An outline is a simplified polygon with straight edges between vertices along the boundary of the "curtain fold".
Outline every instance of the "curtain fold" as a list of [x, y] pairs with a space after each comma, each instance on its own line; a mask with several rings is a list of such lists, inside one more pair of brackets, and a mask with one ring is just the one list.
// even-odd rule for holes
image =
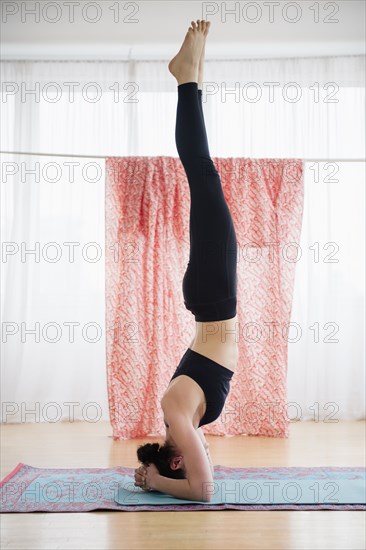
[[[181, 357], [187, 348], [195, 332], [194, 317], [183, 307], [182, 280], [189, 258], [189, 218], [190, 200], [188, 184], [180, 159], [171, 157], [111, 157], [106, 160], [106, 354], [110, 415], [114, 438], [136, 438], [151, 434], [164, 435], [160, 400]], [[225, 196], [232, 213], [238, 241], [238, 319], [239, 363], [231, 384], [231, 390], [219, 420], [203, 428], [210, 435], [227, 435], [242, 434], [287, 437], [289, 421], [286, 414], [287, 339], [282, 336], [290, 320], [297, 252], [300, 237], [303, 208], [303, 179], [304, 169], [302, 160], [227, 158], [213, 158], [221, 177]]]

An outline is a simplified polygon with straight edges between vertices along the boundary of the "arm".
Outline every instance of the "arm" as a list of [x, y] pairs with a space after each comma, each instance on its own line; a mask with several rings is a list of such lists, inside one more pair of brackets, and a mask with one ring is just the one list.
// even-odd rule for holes
[[[154, 490], [167, 493], [182, 499], [195, 500], [200, 500], [193, 495], [188, 479], [173, 479], [160, 475], [158, 470], [154, 464], [150, 464], [141, 466], [135, 470], [135, 485], [145, 490]], [[149, 488], [144, 487], [146, 481]]]
[[209, 445], [206, 440], [203, 432], [201, 428], [200, 427], [196, 430], [203, 444], [207, 457], [209, 461], [212, 474], [213, 477], [214, 475], [214, 468], [210, 454], [209, 449], [208, 450]]
[[189, 422], [185, 416], [178, 413], [174, 413], [169, 416], [169, 423], [170, 433], [176, 444], [182, 453], [186, 472], [186, 479], [181, 480], [177, 480], [158, 475], [154, 479], [153, 484], [149, 484], [153, 489], [171, 494], [179, 498], [209, 502], [211, 499], [211, 493], [213, 481], [213, 472], [201, 440], [200, 436]]
[[[159, 475], [154, 479], [152, 488], [158, 491], [164, 492], [183, 499], [202, 500], [202, 495], [198, 498], [192, 498], [192, 490], [189, 484], [188, 479], [178, 480]], [[214, 476], [214, 467], [210, 455], [208, 448], [208, 444], [206, 443], [205, 451], [209, 461], [212, 477]]]
[[203, 494], [199, 495], [195, 493], [190, 484], [188, 479], [174, 479], [159, 475], [157, 475], [154, 479], [153, 483], [151, 487], [153, 489], [162, 492], [167, 493], [177, 498], [189, 500], [208, 501], [208, 499], [203, 499]]

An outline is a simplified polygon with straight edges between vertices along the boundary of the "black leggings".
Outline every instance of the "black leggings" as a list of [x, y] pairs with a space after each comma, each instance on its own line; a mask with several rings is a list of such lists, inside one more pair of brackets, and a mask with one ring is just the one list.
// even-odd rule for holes
[[182, 289], [186, 308], [192, 312], [198, 322], [218, 321], [236, 317], [237, 268], [237, 243], [234, 225], [222, 188], [220, 177], [210, 156], [202, 106], [202, 91], [198, 89], [197, 81], [178, 85], [178, 97], [175, 138], [178, 153], [185, 170], [189, 184], [191, 201], [190, 212], [190, 254], [187, 269], [183, 278]]

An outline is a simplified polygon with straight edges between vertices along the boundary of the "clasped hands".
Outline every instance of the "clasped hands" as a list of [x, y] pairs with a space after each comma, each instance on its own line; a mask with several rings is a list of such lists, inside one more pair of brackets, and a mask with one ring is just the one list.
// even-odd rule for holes
[[141, 488], [146, 491], [154, 491], [154, 481], [159, 474], [158, 470], [154, 464], [149, 465], [143, 465], [135, 469], [135, 473], [134, 477], [135, 481], [134, 485]]

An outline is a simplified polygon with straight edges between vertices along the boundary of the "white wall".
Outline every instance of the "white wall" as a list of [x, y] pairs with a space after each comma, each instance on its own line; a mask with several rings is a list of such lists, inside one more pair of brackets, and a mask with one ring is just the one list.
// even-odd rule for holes
[[[2, 59], [45, 59], [66, 58], [116, 59], [130, 57], [149, 59], [154, 58], [168, 59], [176, 53], [192, 19], [206, 18], [213, 23], [207, 50], [207, 57], [258, 57], [340, 55], [363, 54], [365, 47], [365, 0], [338, 0], [334, 2], [306, 0], [291, 2], [287, 0], [270, 1], [258, 0], [254, 2], [153, 1], [124, 2], [107, 0], [96, 2], [81, 0], [73, 2], [44, 0], [40, 2], [28, 1], [1, 2], [2, 14]], [[114, 23], [117, 7], [119, 5], [119, 19]]]

